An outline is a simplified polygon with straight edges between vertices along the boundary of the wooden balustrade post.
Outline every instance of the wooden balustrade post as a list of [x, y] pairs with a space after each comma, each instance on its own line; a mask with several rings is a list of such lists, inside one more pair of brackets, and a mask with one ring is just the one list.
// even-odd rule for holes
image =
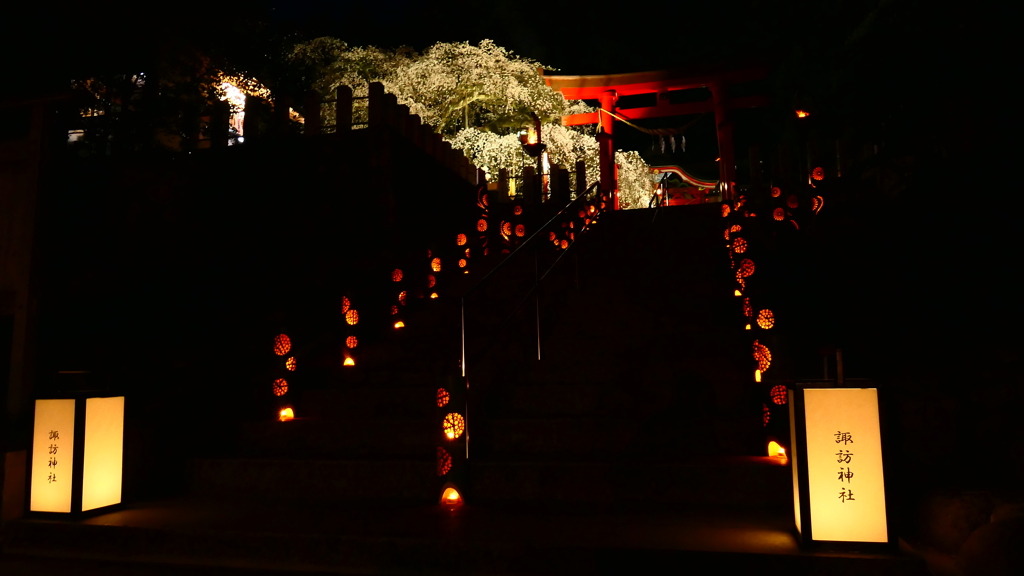
[[304, 110], [305, 112], [303, 133], [307, 136], [320, 135], [322, 126], [321, 105], [322, 99], [317, 92], [311, 91], [306, 96], [304, 102]]
[[385, 113], [384, 107], [385, 105], [384, 98], [385, 94], [383, 84], [378, 82], [369, 83], [368, 106], [368, 123], [370, 128], [376, 129], [383, 125]]
[[581, 160], [576, 162], [575, 167], [575, 178], [576, 180], [575, 193], [577, 197], [585, 192], [587, 187], [586, 174], [586, 166], [584, 161]]
[[352, 129], [353, 108], [353, 100], [351, 87], [346, 86], [339, 86], [336, 91], [336, 100], [335, 104], [336, 112], [336, 120], [335, 133], [339, 133], [343, 131], [348, 131]]
[[208, 130], [211, 148], [226, 148], [228, 144], [228, 139], [230, 116], [230, 104], [226, 101], [219, 100], [213, 103]]

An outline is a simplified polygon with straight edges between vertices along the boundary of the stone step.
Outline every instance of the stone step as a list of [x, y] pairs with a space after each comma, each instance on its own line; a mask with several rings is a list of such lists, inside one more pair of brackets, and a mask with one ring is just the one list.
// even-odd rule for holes
[[382, 418], [368, 418], [364, 416], [359, 418], [341, 416], [333, 418], [298, 418], [285, 422], [270, 421], [241, 423], [238, 430], [237, 456], [245, 457], [298, 459], [302, 458], [325, 459], [353, 458], [422, 457], [431, 453], [436, 432], [434, 418], [406, 419]]
[[647, 460], [585, 461], [509, 460], [471, 460], [470, 472], [472, 480], [470, 498], [482, 504], [560, 502], [582, 504], [598, 504], [614, 502], [641, 503], [689, 508], [792, 510], [792, 475], [787, 460], [767, 457], [716, 457], [694, 456], [688, 461], [672, 463]]
[[439, 484], [437, 480], [435, 455], [432, 451], [420, 459], [304, 460], [271, 459], [267, 458], [197, 459], [189, 463], [188, 486], [190, 493], [198, 497], [235, 501], [289, 503], [340, 503], [364, 500], [395, 502], [417, 502], [423, 504], [435, 501]]

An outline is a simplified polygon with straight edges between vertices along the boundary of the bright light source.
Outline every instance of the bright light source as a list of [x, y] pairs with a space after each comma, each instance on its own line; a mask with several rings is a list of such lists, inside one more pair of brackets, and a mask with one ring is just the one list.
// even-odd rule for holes
[[435, 292], [433, 293], [431, 293], [430, 297], [431, 299], [435, 299], [438, 298], [438, 294]]
[[745, 329], [746, 330], [751, 330], [751, 326], [750, 324], [746, 324]]
[[769, 442], [768, 447], [768, 456], [773, 457], [778, 457], [785, 458], [786, 454], [785, 449], [774, 440]]
[[405, 327], [405, 325], [403, 321], [399, 321], [395, 323], [394, 326], [396, 329]]
[[755, 373], [755, 382], [761, 382], [761, 370], [756, 368]]
[[279, 420], [283, 422], [288, 421], [294, 418], [294, 413], [292, 408], [285, 408], [280, 411], [279, 416]]
[[354, 366], [355, 364], [354, 359], [350, 357], [346, 357], [343, 363], [344, 366]]
[[795, 110], [796, 114], [798, 118], [802, 118], [807, 117], [810, 115], [808, 112], [801, 110]]
[[741, 290], [737, 289], [734, 291], [734, 296], [738, 297], [742, 296]]

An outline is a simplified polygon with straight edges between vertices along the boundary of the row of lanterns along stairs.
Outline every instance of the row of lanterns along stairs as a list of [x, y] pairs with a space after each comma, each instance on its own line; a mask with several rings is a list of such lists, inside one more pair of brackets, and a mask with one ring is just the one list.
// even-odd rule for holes
[[[463, 462], [460, 442], [444, 446], [464, 472], [455, 478], [467, 504], [452, 508], [437, 505], [441, 487], [436, 457], [442, 413], [436, 405], [437, 389], [459, 384], [460, 325], [458, 297], [406, 314], [406, 327], [372, 354], [367, 353], [344, 379], [305, 389], [293, 420], [252, 422], [238, 430], [233, 453], [191, 462], [188, 497], [140, 505], [78, 525], [22, 522], [8, 536], [7, 551], [31, 553], [50, 548], [56, 533], [63, 554], [223, 565], [368, 573], [649, 573], [670, 563], [694, 568], [712, 560], [722, 569], [794, 570], [798, 573], [905, 574], [909, 565], [897, 560], [797, 554], [788, 532], [792, 516], [790, 469], [782, 459], [751, 455], [765, 453], [759, 396], [751, 392], [744, 332], [733, 329], [732, 273], [721, 257], [718, 205], [660, 209], [619, 212], [606, 212], [543, 283], [540, 292], [540, 362], [537, 358], [536, 309], [532, 301], [500, 332], [488, 354], [467, 367], [472, 385], [469, 406], [470, 459]], [[510, 261], [486, 302], [467, 301], [467, 325], [475, 327], [499, 317], [494, 305], [519, 301], [535, 277], [533, 257]], [[465, 276], [452, 292], [468, 289], [471, 276]]]
[[[307, 390], [296, 400], [295, 420], [250, 422], [239, 431], [234, 455], [193, 461], [190, 479], [192, 492], [206, 497], [283, 503], [364, 501], [422, 503], [437, 502], [443, 482], [452, 479], [469, 503], [485, 505], [533, 503], [596, 506], [707, 506], [789, 510], [789, 470], [776, 461], [744, 457], [764, 452], [759, 399], [743, 390], [749, 379], [744, 345], [725, 319], [733, 302], [715, 296], [728, 293], [728, 275], [713, 273], [721, 265], [718, 250], [704, 249], [721, 222], [700, 210], [663, 213], [652, 237], [649, 211], [606, 213], [579, 248], [578, 263], [567, 257], [541, 287], [541, 361], [537, 361], [534, 302], [530, 301], [480, 362], [468, 368], [472, 388], [469, 405], [470, 459], [465, 473], [439, 478], [436, 458], [442, 418], [449, 412], [465, 413], [456, 401], [440, 409], [435, 404], [438, 388], [459, 392], [459, 310], [457, 297], [442, 298], [436, 306], [406, 315], [407, 327], [363, 355], [343, 380]], [[495, 303], [467, 300], [469, 350], [486, 332], [476, 326], [493, 315]], [[502, 275], [533, 278], [533, 258], [518, 258]], [[522, 282], [485, 295], [510, 302], [523, 298]], [[454, 459], [457, 473], [465, 448], [461, 441], [442, 446]], [[577, 266], [581, 290], [575, 290]]]

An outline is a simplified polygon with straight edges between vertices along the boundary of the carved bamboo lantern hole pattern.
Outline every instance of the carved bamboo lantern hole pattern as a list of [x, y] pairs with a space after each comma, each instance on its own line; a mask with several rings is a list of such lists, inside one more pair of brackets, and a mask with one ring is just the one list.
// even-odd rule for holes
[[738, 279], [743, 279], [749, 277], [753, 274], [755, 270], [755, 266], [752, 260], [745, 258], [739, 262], [739, 266], [737, 270], [736, 275]]
[[358, 312], [354, 309], [350, 309], [346, 313], [346, 322], [350, 325], [357, 325], [359, 320]]
[[787, 387], [784, 385], [776, 385], [771, 389], [770, 394], [772, 400], [774, 404], [779, 405], [785, 405], [787, 402]]
[[526, 230], [524, 225], [522, 224], [518, 224], [515, 228], [515, 235], [520, 238], [525, 236]]
[[440, 258], [433, 258], [431, 262], [431, 269], [435, 272], [440, 272], [441, 270], [441, 262]]
[[770, 410], [766, 404], [762, 404], [763, 408], [762, 417], [763, 422], [763, 426], [767, 427], [770, 420]]
[[770, 309], [763, 309], [758, 313], [757, 322], [759, 327], [766, 330], [771, 329], [774, 325], [774, 315]]
[[391, 314], [393, 315], [397, 315], [399, 311], [398, 306], [396, 305], [392, 305], [391, 308]]
[[792, 209], [796, 209], [799, 205], [799, 198], [794, 194], [792, 194], [787, 197], [786, 203], [788, 207]]
[[356, 336], [348, 336], [345, 342], [347, 348], [352, 349], [358, 346], [358, 340]]
[[465, 246], [468, 240], [466, 235], [461, 233], [457, 235], [457, 245], [459, 246]]
[[781, 191], [779, 187], [772, 187], [771, 191], [771, 195], [773, 198], [777, 198], [781, 195]]
[[487, 221], [484, 219], [479, 219], [477, 223], [477, 228], [478, 232], [486, 232], [487, 228], [488, 228]]
[[504, 221], [501, 224], [501, 235], [507, 239], [512, 235], [512, 226], [510, 222]]
[[349, 298], [343, 295], [342, 300], [342, 304], [341, 311], [343, 314], [347, 312], [350, 308], [351, 307], [351, 303]]
[[750, 297], [744, 297], [743, 306], [743, 312], [745, 317], [752, 317], [753, 311], [750, 301]]
[[747, 243], [742, 237], [736, 237], [733, 242], [733, 250], [737, 253], [744, 253], [747, 248]]
[[446, 475], [451, 470], [452, 464], [452, 459], [449, 453], [442, 447], [437, 447], [437, 473], [439, 477]]
[[722, 216], [724, 217], [728, 217], [728, 214], [729, 216], [731, 210], [729, 205], [727, 204], [723, 204], [722, 207]]
[[778, 207], [773, 210], [773, 219], [777, 221], [783, 221], [785, 218], [785, 211], [782, 207]]
[[401, 269], [395, 269], [392, 273], [391, 278], [393, 282], [399, 282], [401, 281], [403, 277], [403, 273]]
[[460, 259], [458, 262], [458, 264], [460, 268], [464, 268], [467, 266], [468, 262], [466, 259]]
[[427, 276], [427, 287], [430, 288], [434, 287], [436, 284], [436, 280], [435, 276], [431, 274]]
[[758, 368], [762, 374], [767, 371], [770, 366], [771, 360], [771, 355], [770, 351], [767, 347], [755, 340], [753, 344], [753, 357], [758, 363]]
[[401, 291], [398, 296], [398, 300], [401, 305], [406, 305], [407, 301], [407, 291]]
[[286, 380], [282, 378], [277, 378], [273, 383], [273, 391], [274, 395], [279, 397], [285, 395], [288, 391], [288, 384]]
[[439, 388], [437, 391], [437, 405], [439, 408], [445, 406], [449, 403], [450, 397], [449, 393], [443, 388]]
[[443, 423], [443, 432], [448, 439], [457, 439], [462, 435], [465, 430], [465, 421], [462, 415], [458, 413], [450, 413], [445, 416]]
[[274, 346], [274, 351], [276, 355], [283, 356], [291, 350], [291, 339], [285, 334], [280, 334], [275, 337]]
[[817, 181], [823, 180], [825, 176], [825, 170], [821, 167], [816, 167], [812, 172], [812, 178]]
[[516, 205], [514, 208], [514, 215], [520, 215], [524, 212], [522, 206]]
[[290, 371], [295, 371], [297, 366], [297, 362], [295, 357], [290, 357], [286, 360], [285, 365], [286, 369]]

